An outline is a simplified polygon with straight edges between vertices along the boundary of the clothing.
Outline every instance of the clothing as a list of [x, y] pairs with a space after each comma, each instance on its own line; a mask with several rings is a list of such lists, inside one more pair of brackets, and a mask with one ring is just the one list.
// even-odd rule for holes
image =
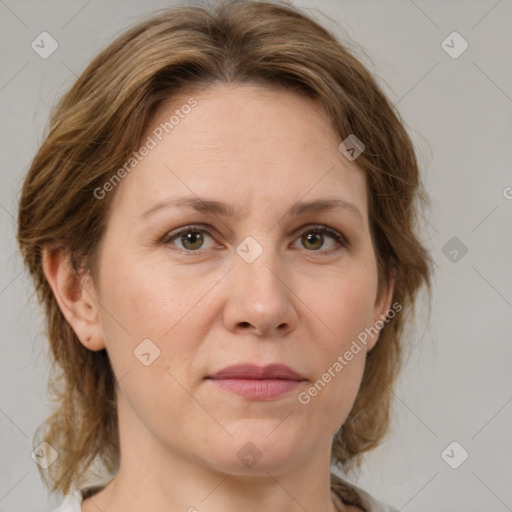
[[359, 507], [363, 512], [399, 512], [399, 510], [383, 502], [376, 499], [362, 489], [352, 484], [333, 473], [331, 473], [331, 489], [342, 502], [346, 505], [351, 505]]
[[[331, 472], [331, 488], [335, 495], [345, 504], [359, 507], [364, 512], [399, 512], [397, 509], [377, 500], [365, 491], [341, 478]], [[84, 499], [90, 495], [102, 489], [100, 488], [90, 488], [83, 491], [77, 490], [67, 495], [59, 507], [53, 512], [81, 512], [81, 505]]]

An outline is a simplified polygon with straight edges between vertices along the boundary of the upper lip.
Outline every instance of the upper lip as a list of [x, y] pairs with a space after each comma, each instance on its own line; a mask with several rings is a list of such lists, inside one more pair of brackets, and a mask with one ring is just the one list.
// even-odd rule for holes
[[208, 378], [219, 379], [233, 379], [237, 378], [242, 379], [279, 379], [301, 381], [305, 380], [305, 378], [293, 369], [283, 364], [271, 364], [264, 366], [259, 366], [252, 364], [237, 364], [225, 368], [208, 377]]

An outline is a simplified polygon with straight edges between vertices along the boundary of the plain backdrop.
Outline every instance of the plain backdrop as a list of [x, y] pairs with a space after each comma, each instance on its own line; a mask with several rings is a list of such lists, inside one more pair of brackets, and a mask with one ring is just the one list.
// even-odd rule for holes
[[[369, 67], [400, 112], [417, 147], [424, 181], [432, 198], [432, 209], [423, 216], [422, 236], [436, 262], [431, 316], [427, 315], [426, 301], [420, 304], [420, 318], [410, 330], [407, 341], [415, 347], [396, 388], [392, 433], [383, 445], [367, 457], [365, 467], [355, 483], [382, 500], [408, 512], [431, 511], [500, 512], [512, 509], [512, 337], [512, 182], [511, 163], [512, 117], [511, 0], [383, 0], [296, 0], [298, 4], [343, 38], [350, 37], [360, 48], [359, 58]], [[0, 272], [0, 511], [45, 511], [61, 502], [47, 493], [31, 456], [33, 433], [52, 407], [46, 395], [47, 366], [43, 321], [15, 243], [17, 201], [22, 180], [42, 139], [51, 109], [97, 52], [125, 28], [154, 9], [170, 5], [169, 1], [106, 0], [0, 0], [0, 103], [1, 109]], [[45, 30], [58, 42], [58, 48], [47, 60], [40, 57], [30, 45]]]

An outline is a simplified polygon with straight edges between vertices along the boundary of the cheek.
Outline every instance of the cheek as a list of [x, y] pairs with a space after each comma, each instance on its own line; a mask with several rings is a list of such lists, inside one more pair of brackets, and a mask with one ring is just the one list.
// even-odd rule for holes
[[[188, 331], [190, 317], [186, 315], [200, 298], [201, 290], [186, 283], [184, 278], [180, 278], [157, 266], [123, 258], [116, 253], [117, 261], [115, 265], [104, 265], [112, 270], [105, 274], [102, 283], [102, 320], [109, 357], [121, 391], [122, 399], [127, 401], [142, 421], [157, 425], [165, 418], [166, 425], [179, 425], [179, 418], [186, 418], [191, 405], [190, 395], [182, 387], [190, 388], [187, 376], [197, 350], [200, 337]], [[176, 410], [182, 411], [176, 416]]]
[[299, 407], [303, 414], [304, 419], [311, 428], [316, 428], [333, 435], [345, 421], [355, 401], [360, 385], [365, 365], [365, 359], [366, 349], [352, 345], [351, 341], [340, 340], [337, 344], [333, 344], [322, 352], [322, 357], [317, 361], [315, 373], [308, 384], [297, 396]]
[[314, 345], [310, 345], [307, 351], [312, 366], [315, 370], [311, 385], [307, 387], [299, 398], [299, 403], [303, 404], [304, 410], [310, 412], [311, 421], [321, 422], [325, 429], [334, 433], [345, 420], [357, 396], [365, 365], [367, 349], [365, 343], [358, 336], [372, 323], [377, 281], [376, 268], [369, 264], [353, 265], [347, 273], [339, 274], [337, 279], [333, 278], [327, 292], [324, 287], [308, 297], [308, 304], [322, 322], [311, 320], [310, 325], [316, 324], [319, 330], [310, 334], [315, 341]]
[[[144, 261], [143, 257], [136, 259], [123, 258], [121, 254], [105, 254], [105, 271], [102, 286], [102, 300], [108, 313], [120, 324], [129, 332], [131, 337], [135, 339], [142, 337], [161, 339], [181, 320], [190, 308], [191, 303], [199, 300], [199, 290], [177, 274], [150, 260]], [[116, 264], [110, 264], [115, 258]]]
[[[202, 338], [211, 321], [204, 306], [209, 301], [201, 300], [213, 283], [208, 278], [200, 281], [193, 280], [193, 286], [185, 273], [154, 262], [147, 262], [129, 258], [117, 253], [110, 253], [105, 252], [101, 299], [102, 307], [101, 314], [105, 340], [113, 368], [118, 378], [124, 375], [129, 371], [138, 370], [143, 366], [137, 356], [139, 352], [151, 355], [145, 359], [155, 359], [150, 368], [157, 368], [160, 373], [166, 368], [173, 368], [172, 373], [186, 373], [194, 361], [194, 356], [198, 349]], [[155, 370], [142, 378], [154, 383]], [[191, 326], [191, 318], [196, 319]]]
[[315, 305], [315, 311], [319, 312], [318, 316], [329, 329], [330, 336], [326, 338], [328, 348], [324, 353], [341, 350], [348, 345], [367, 327], [372, 324], [374, 312], [377, 284], [377, 275], [376, 268], [369, 265], [359, 264], [346, 269], [338, 278], [333, 280], [327, 289], [319, 290], [313, 298]]

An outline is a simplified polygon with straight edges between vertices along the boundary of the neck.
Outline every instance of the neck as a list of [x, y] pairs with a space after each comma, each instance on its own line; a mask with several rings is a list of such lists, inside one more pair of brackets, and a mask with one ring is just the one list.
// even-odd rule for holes
[[[144, 510], [175, 512], [259, 512], [264, 509], [279, 512], [333, 512], [355, 510], [344, 506], [339, 498], [334, 505], [330, 484], [330, 462], [331, 450], [330, 439], [302, 460], [290, 467], [261, 466], [257, 472], [254, 468], [244, 472], [233, 462], [233, 470], [220, 469], [186, 450], [179, 451], [179, 447], [170, 447], [162, 442], [142, 425], [138, 428], [133, 428], [137, 423], [135, 417], [125, 418], [133, 412], [120, 408], [119, 413], [121, 459], [120, 468], [115, 478], [100, 492], [84, 500], [81, 512], [132, 512]], [[121, 428], [127, 424], [131, 425], [130, 430]]]

